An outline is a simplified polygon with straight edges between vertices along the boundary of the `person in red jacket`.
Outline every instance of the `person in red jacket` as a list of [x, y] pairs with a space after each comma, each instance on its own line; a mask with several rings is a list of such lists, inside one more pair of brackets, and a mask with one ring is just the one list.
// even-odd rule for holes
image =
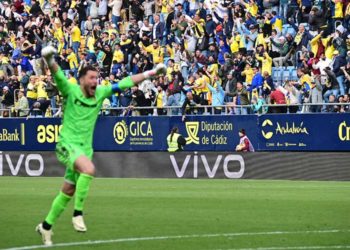
[[[286, 104], [286, 98], [284, 94], [280, 89], [281, 88], [278, 88], [272, 92], [270, 96], [270, 104]], [[287, 106], [277, 106], [275, 107], [271, 107], [271, 113], [287, 113]]]

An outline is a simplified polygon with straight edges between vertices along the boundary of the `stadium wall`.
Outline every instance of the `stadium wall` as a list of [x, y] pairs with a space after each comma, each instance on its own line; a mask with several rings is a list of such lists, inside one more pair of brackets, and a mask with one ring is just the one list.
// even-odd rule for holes
[[[96, 152], [94, 158], [98, 177], [137, 178], [177, 178], [206, 179], [210, 178], [223, 179], [267, 179], [290, 180], [319, 180], [350, 181], [350, 155], [346, 153], [300, 152], [268, 152], [246, 153], [241, 154], [220, 152], [184, 152], [172, 154], [164, 152]], [[63, 177], [65, 169], [56, 159], [54, 152], [0, 152], [0, 176], [34, 176]]]
[[[256, 151], [350, 151], [350, 114], [280, 114], [257, 116], [253, 115], [243, 116], [189, 116], [186, 122], [182, 122], [180, 116], [172, 117], [100, 117], [97, 123], [94, 138], [94, 151], [167, 151], [166, 139], [171, 129], [175, 126], [179, 127], [181, 133], [187, 140], [186, 151], [227, 151], [232, 152], [239, 141], [238, 131], [244, 127]], [[61, 128], [60, 119], [54, 118], [33, 118], [28, 120], [19, 118], [17, 119], [0, 119], [0, 151], [53, 151]]]

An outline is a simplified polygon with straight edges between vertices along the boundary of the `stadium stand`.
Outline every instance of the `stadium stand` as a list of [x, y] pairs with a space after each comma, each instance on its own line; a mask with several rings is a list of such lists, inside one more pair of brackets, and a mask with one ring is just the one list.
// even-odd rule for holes
[[[134, 107], [154, 107], [142, 111], [140, 115], [180, 114], [180, 107], [170, 111], [163, 107], [179, 107], [185, 102], [187, 92], [191, 91], [197, 105], [230, 106], [249, 105], [262, 98], [268, 104], [272, 104], [270, 94], [277, 90], [284, 94], [287, 104], [291, 104], [291, 96], [295, 97], [293, 103], [299, 105], [314, 103], [315, 98], [327, 103], [333, 94], [332, 101], [345, 103], [336, 109], [322, 108], [323, 113], [332, 110], [348, 113], [350, 68], [350, 3], [344, 0], [271, 0], [267, 1], [223, 0], [94, 0], [15, 0], [11, 2], [0, 0], [0, 83], [1, 117], [26, 116], [26, 111], [30, 111], [31, 115], [61, 116], [62, 100], [41, 58], [41, 49], [50, 43], [58, 49], [57, 60], [72, 84], [79, 84], [77, 78], [79, 70], [89, 63], [100, 69], [100, 84], [109, 85], [125, 76], [151, 69], [156, 63], [165, 62], [168, 67], [166, 75], [105, 100], [103, 115], [135, 115]], [[255, 113], [254, 109], [248, 108], [248, 113]], [[114, 112], [109, 108], [123, 108]], [[236, 86], [243, 83], [243, 89]], [[305, 110], [300, 105], [299, 112]], [[195, 111], [201, 113], [201, 108]]]

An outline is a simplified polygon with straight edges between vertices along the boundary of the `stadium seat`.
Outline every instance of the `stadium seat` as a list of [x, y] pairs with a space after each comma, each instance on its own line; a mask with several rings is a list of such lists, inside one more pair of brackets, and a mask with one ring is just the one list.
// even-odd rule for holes
[[288, 29], [291, 28], [292, 28], [290, 24], [284, 24], [282, 27], [282, 35], [284, 36], [288, 33]]
[[296, 33], [296, 32], [293, 27], [289, 24], [284, 24], [282, 28], [282, 35], [284, 36], [288, 33], [292, 35], [293, 37]]
[[283, 70], [283, 68], [281, 68], [273, 67], [272, 70], [272, 78], [275, 83], [277, 82], [281, 82]]
[[282, 81], [289, 80], [290, 80], [291, 76], [291, 71], [290, 70], [286, 68], [286, 69], [283, 70], [282, 75]]
[[297, 71], [296, 67], [295, 69], [294, 67], [291, 71], [291, 72], [290, 76], [291, 80], [296, 81], [298, 80]]
[[296, 32], [294, 28], [293, 27], [289, 27], [287, 30], [286, 35], [288, 33], [292, 35], [293, 36], [295, 36]]
[[299, 24], [303, 24], [305, 28], [305, 30], [309, 30], [309, 28], [310, 28], [308, 23], [301, 23]]

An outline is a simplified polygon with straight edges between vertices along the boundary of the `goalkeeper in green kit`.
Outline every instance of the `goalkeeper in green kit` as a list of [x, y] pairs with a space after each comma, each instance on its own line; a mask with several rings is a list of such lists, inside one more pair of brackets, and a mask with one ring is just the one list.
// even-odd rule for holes
[[46, 62], [53, 76], [57, 87], [60, 91], [64, 99], [64, 107], [63, 126], [60, 134], [59, 141], [56, 146], [56, 153], [59, 161], [66, 166], [66, 172], [63, 186], [61, 190], [54, 200], [50, 210], [45, 220], [36, 227], [36, 231], [41, 234], [44, 245], [52, 245], [52, 232], [51, 228], [64, 210], [71, 199], [75, 194], [74, 207], [74, 212], [72, 220], [74, 229], [79, 232], [83, 232], [88, 231], [83, 219], [83, 214], [84, 204], [88, 194], [90, 184], [95, 173], [95, 168], [92, 162], [93, 150], [92, 146], [94, 129], [100, 109], [104, 100], [115, 93], [122, 91], [158, 74], [166, 74], [166, 68], [164, 64], [159, 64], [152, 70], [139, 74], [127, 77], [115, 84], [110, 86], [98, 86], [98, 70], [92, 66], [87, 66], [81, 69], [78, 78], [80, 85], [74, 85], [69, 83], [59, 66], [54, 60], [54, 56], [56, 52], [55, 48], [49, 46], [42, 49], [42, 55]]

